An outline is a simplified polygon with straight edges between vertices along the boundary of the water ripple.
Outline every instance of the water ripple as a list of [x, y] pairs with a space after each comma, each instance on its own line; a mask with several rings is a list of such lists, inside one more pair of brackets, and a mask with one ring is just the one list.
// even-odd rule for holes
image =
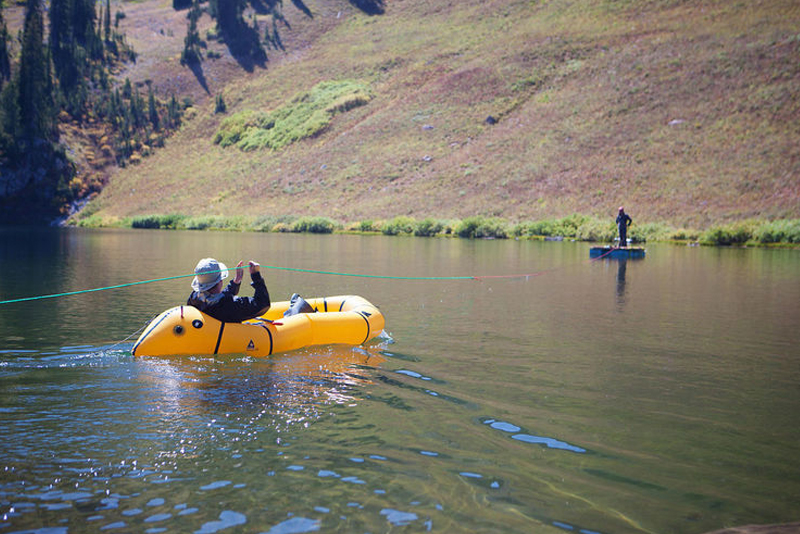
[[195, 534], [212, 534], [228, 528], [243, 525], [248, 521], [245, 515], [237, 512], [227, 510], [220, 513], [219, 520], [208, 522], [202, 525], [201, 529], [195, 531]]
[[233, 482], [226, 480], [222, 481], [216, 481], [206, 485], [200, 487], [201, 490], [206, 491], [217, 489], [230, 485]]
[[409, 524], [409, 523], [418, 519], [417, 514], [410, 512], [404, 512], [389, 508], [385, 508], [380, 511], [380, 515], [386, 516], [388, 522], [395, 526], [404, 526]]
[[318, 531], [320, 527], [320, 520], [298, 517], [293, 517], [272, 527], [266, 534], [300, 534], [310, 532]]
[[562, 450], [578, 453], [587, 453], [586, 449], [568, 443], [554, 438], [534, 435], [527, 433], [516, 433], [522, 430], [519, 426], [503, 421], [497, 421], [494, 419], [487, 419], [481, 422], [495, 429], [514, 434], [510, 437], [515, 440], [527, 443], [544, 445], [549, 448], [553, 449]]

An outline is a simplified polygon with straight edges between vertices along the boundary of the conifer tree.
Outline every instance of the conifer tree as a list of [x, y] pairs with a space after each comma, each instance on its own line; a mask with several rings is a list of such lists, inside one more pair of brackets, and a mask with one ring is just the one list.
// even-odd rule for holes
[[95, 27], [96, 17], [95, 4], [94, 0], [71, 0], [72, 6], [72, 27], [75, 40], [86, 49], [90, 48], [92, 41], [96, 39]]
[[110, 4], [110, 0], [106, 0], [103, 20], [103, 24], [104, 38], [106, 43], [111, 43], [111, 18], [110, 11], [111, 13]]
[[245, 0], [210, 0], [210, 8], [211, 14], [217, 21], [218, 27], [223, 33], [232, 34], [245, 24], [242, 15], [245, 5]]
[[8, 42], [9, 38], [6, 24], [3, 15], [4, 4], [2, 0], [0, 0], [0, 88], [2, 88], [6, 81], [10, 79], [11, 73], [10, 63], [8, 49]]
[[215, 114], [223, 113], [227, 113], [227, 107], [222, 94], [217, 94], [215, 101]]
[[[7, 163], [16, 163], [16, 159], [19, 155], [17, 140], [17, 131], [19, 127], [19, 109], [17, 100], [18, 90], [18, 77], [14, 76], [7, 82], [0, 93], [0, 164]], [[2, 173], [0, 173], [0, 182], [2, 182]]]
[[72, 0], [51, 0], [49, 15], [50, 22], [49, 45], [52, 60], [57, 78], [64, 92], [70, 92], [78, 82], [79, 75], [78, 66], [75, 60], [75, 50], [72, 25]]
[[140, 110], [138, 106], [139, 100], [138, 87], [131, 96], [129, 103], [129, 113], [131, 120], [131, 125], [135, 128], [140, 126]]
[[201, 40], [197, 26], [197, 22], [202, 14], [198, 0], [194, 0], [192, 7], [187, 15], [189, 21], [187, 30], [187, 34], [184, 41], [184, 49], [181, 56], [181, 64], [199, 63], [202, 59], [202, 55], [199, 48], [204, 44]]
[[154, 130], [159, 130], [159, 118], [154, 92], [151, 84], [149, 85], [148, 106], [148, 110], [149, 120], [152, 125]]
[[19, 133], [22, 139], [29, 142], [39, 139], [50, 141], [58, 140], [58, 133], [55, 123], [55, 115], [51, 87], [49, 57], [45, 52], [43, 10], [40, 0], [27, 0], [23, 33], [22, 48], [20, 56], [18, 98], [20, 129]]
[[180, 109], [176, 98], [173, 92], [169, 103], [167, 115], [168, 125], [169, 128], [174, 128], [178, 126], [180, 119]]

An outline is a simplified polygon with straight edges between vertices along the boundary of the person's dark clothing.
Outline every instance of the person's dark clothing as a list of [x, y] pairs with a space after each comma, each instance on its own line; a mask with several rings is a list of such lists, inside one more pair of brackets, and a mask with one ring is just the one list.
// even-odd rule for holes
[[261, 315], [270, 307], [271, 301], [263, 277], [257, 272], [251, 275], [252, 280], [251, 285], [255, 291], [254, 297], [237, 297], [240, 285], [232, 281], [221, 293], [214, 295], [206, 295], [204, 299], [198, 292], [192, 292], [187, 301], [187, 305], [193, 306], [204, 313], [223, 322], [241, 322]]
[[632, 222], [632, 218], [623, 211], [619, 213], [616, 219], [616, 223], [618, 227], [620, 239], [620, 247], [627, 247], [627, 228]]

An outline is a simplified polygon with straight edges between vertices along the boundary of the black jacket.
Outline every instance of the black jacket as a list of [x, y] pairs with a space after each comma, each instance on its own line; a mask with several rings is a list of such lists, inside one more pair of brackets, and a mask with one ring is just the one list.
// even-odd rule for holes
[[221, 292], [219, 297], [215, 296], [208, 300], [201, 299], [197, 292], [192, 292], [187, 300], [187, 304], [223, 322], [241, 322], [261, 315], [270, 307], [271, 301], [263, 278], [259, 271], [251, 275], [252, 280], [251, 285], [255, 291], [254, 297], [237, 297], [240, 285], [232, 282]]

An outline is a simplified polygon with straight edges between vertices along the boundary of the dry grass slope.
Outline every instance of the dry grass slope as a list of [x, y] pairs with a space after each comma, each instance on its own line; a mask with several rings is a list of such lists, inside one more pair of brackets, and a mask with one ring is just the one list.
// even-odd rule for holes
[[[266, 67], [244, 72], [217, 42], [221, 57], [203, 62], [208, 93], [197, 90], [197, 79], [177, 62], [173, 48], [145, 47], [130, 75], [153, 79], [157, 87], [175, 86], [178, 79], [196, 99], [196, 114], [163, 148], [137, 166], [120, 170], [86, 213], [106, 220], [150, 213], [225, 216], [325, 215], [343, 222], [397, 217], [463, 218], [474, 215], [520, 221], [559, 217], [574, 213], [608, 218], [623, 203], [637, 220], [697, 228], [744, 219], [800, 218], [800, 13], [794, 0], [717, 1], [531, 0], [387, 1], [385, 15], [369, 16], [338, 0], [309, 0], [312, 18], [288, 6], [284, 9], [292, 28], [284, 30], [285, 51], [272, 51]], [[336, 115], [322, 133], [279, 149], [242, 150], [213, 143], [225, 115], [215, 115], [212, 94], [223, 93], [230, 115], [245, 112], [267, 113], [286, 105], [292, 96], [325, 81], [354, 80], [370, 88], [371, 102]], [[126, 7], [129, 28], [139, 27], [137, 12], [149, 17], [160, 3], [150, 0]], [[184, 22], [162, 9], [173, 25], [161, 34], [183, 42]]]

